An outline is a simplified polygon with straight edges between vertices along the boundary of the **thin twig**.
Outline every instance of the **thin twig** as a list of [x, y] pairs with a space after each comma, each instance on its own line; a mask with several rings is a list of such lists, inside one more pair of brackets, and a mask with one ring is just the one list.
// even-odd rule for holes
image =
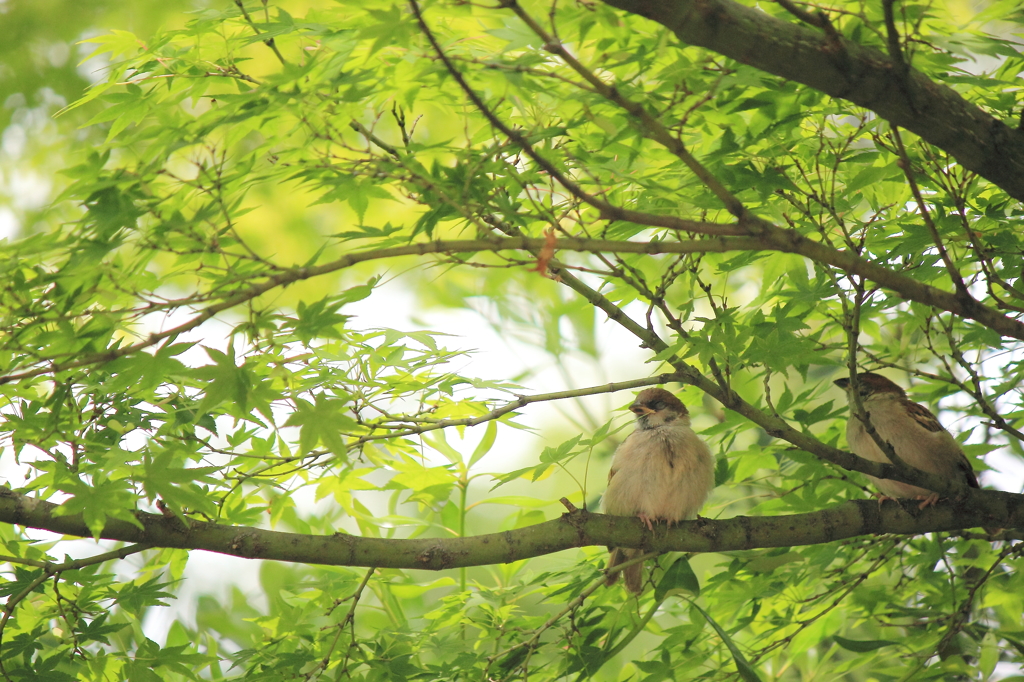
[[906, 151], [898, 128], [894, 126], [892, 130], [894, 139], [896, 143], [899, 157], [897, 164], [903, 171], [914, 197], [923, 220], [942, 259], [958, 294], [966, 301], [974, 301], [967, 288], [958, 270], [949, 255], [941, 238], [918, 186], [914, 175], [911, 161]]
[[[244, 5], [244, 0], [234, 0], [236, 6], [238, 7], [246, 21], [257, 35], [262, 35], [262, 33], [250, 16]], [[271, 37], [263, 41], [273, 52], [282, 65], [286, 65], [287, 62], [277, 47], [274, 38]]]
[[366, 572], [354, 593], [345, 599], [337, 601], [335, 606], [347, 600], [351, 600], [351, 606], [342, 621], [334, 626], [336, 630], [334, 640], [328, 647], [319, 664], [303, 676], [307, 681], [325, 671], [330, 662], [330, 657], [346, 627], [350, 628], [351, 640], [345, 655], [344, 664], [341, 670], [341, 674], [348, 674], [348, 661], [350, 652], [357, 644], [355, 630], [355, 612], [362, 593], [371, 578], [376, 571], [377, 567], [371, 567]]
[[[152, 546], [148, 544], [134, 544], [129, 546], [83, 559], [72, 560], [59, 564], [43, 562], [42, 573], [33, 580], [20, 592], [8, 598], [3, 610], [3, 615], [0, 619], [0, 674], [9, 682], [13, 682], [3, 664], [4, 657], [2, 651], [4, 630], [17, 605], [32, 593], [39, 585], [52, 576], [56, 576], [65, 571], [74, 570], [116, 559], [122, 559], [132, 554], [146, 550]], [[27, 563], [19, 560], [18, 563]]]
[[916, 112], [909, 74], [910, 70], [909, 64], [905, 58], [900, 43], [900, 36], [895, 23], [893, 7], [895, 0], [882, 0], [887, 40], [887, 48], [896, 76], [896, 80], [907, 99], [912, 110]]

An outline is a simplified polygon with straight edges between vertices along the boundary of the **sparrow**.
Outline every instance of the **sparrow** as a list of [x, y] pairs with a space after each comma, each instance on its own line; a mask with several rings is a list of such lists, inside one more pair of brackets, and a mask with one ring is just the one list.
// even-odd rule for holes
[[[894, 452], [907, 464], [921, 470], [965, 481], [970, 487], [978, 488], [979, 484], [970, 464], [960, 446], [927, 408], [910, 400], [903, 389], [884, 376], [869, 371], [857, 374], [857, 385], [862, 406], [878, 436], [892, 446]], [[847, 377], [832, 382], [846, 391], [851, 411], [847, 424], [847, 441], [853, 453], [863, 458], [880, 463], [891, 463], [870, 434], [862, 420], [856, 414], [852, 395], [853, 387]], [[889, 479], [880, 479], [869, 476], [881, 494], [880, 503], [887, 499], [910, 498], [921, 501], [920, 509], [936, 504], [940, 494], [919, 487]]]
[[[696, 517], [714, 486], [714, 460], [708, 447], [692, 430], [688, 410], [676, 396], [662, 388], [649, 388], [640, 392], [635, 401], [629, 408], [637, 417], [635, 429], [616, 449], [609, 474], [609, 483], [602, 500], [603, 511], [610, 515], [637, 516], [651, 531], [655, 521], [666, 521], [670, 526], [675, 522]], [[607, 585], [614, 585], [620, 572], [624, 574], [626, 588], [632, 593], [641, 593], [643, 585], [643, 569], [641, 562], [607, 576]], [[643, 553], [640, 549], [610, 548], [609, 569]]]

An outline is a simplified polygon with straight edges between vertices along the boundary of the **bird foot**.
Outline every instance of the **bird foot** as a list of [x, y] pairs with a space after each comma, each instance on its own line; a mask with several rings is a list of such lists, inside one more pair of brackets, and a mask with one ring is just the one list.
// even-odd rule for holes
[[931, 493], [930, 495], [926, 496], [919, 495], [913, 499], [918, 500], [922, 501], [919, 505], [919, 510], [922, 510], [929, 506], [935, 505], [939, 501], [940, 497], [938, 493]]
[[872, 493], [877, 499], [880, 508], [885, 501], [893, 501], [898, 503], [898, 499], [893, 497], [888, 496], [880, 493]]
[[647, 527], [649, 530], [653, 531], [653, 522], [657, 520], [655, 517], [651, 517], [644, 513], [641, 513], [636, 515]]

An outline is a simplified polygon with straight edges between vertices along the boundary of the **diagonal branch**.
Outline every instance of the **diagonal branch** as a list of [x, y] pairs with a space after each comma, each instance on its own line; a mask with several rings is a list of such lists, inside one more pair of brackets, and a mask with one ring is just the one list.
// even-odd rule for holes
[[557, 55], [579, 75], [599, 94], [623, 109], [638, 121], [640, 129], [644, 135], [656, 141], [675, 155], [716, 195], [730, 213], [736, 217], [746, 227], [758, 228], [756, 221], [747, 226], [748, 213], [740, 200], [734, 195], [702, 164], [688, 151], [682, 141], [671, 133], [665, 126], [642, 105], [625, 97], [614, 87], [607, 84], [587, 68], [552, 35], [547, 33], [539, 23], [515, 0], [505, 0], [503, 5], [508, 7], [544, 41], [545, 49]]
[[899, 158], [897, 165], [902, 170], [917, 204], [919, 212], [925, 225], [929, 232], [959, 297], [966, 300], [974, 300], [969, 292], [940, 235], [919, 187], [914, 174], [913, 165], [904, 145], [898, 128], [893, 127], [892, 132]]
[[[498, 117], [469, 85], [446, 52], [442, 48], [437, 38], [424, 19], [418, 0], [408, 0], [421, 29], [447, 70], [475, 107], [493, 127], [521, 148], [531, 159], [574, 197], [599, 210], [602, 219], [636, 222], [630, 215], [637, 216], [641, 214], [623, 209], [587, 192], [535, 149], [520, 130], [512, 128]], [[729, 210], [741, 219], [745, 216], [742, 207], [735, 199], [730, 200], [728, 192], [705, 172], [706, 177], [701, 177], [702, 181], [715, 183], [724, 194], [720, 195]], [[743, 229], [732, 234], [748, 234], [750, 229]], [[698, 173], [699, 166], [690, 166]]]

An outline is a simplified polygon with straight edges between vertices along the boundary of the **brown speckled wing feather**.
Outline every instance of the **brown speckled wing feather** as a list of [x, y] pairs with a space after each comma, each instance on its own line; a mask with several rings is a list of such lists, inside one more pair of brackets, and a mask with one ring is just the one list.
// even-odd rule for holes
[[[907, 400], [904, 404], [909, 415], [921, 426], [931, 432], [940, 432], [944, 429], [933, 414], [926, 408], [921, 405]], [[971, 466], [966, 456], [961, 453], [957, 462], [957, 466], [966, 478], [969, 487], [980, 488], [979, 484]]]
[[908, 400], [904, 402], [904, 406], [908, 414], [921, 426], [931, 432], [941, 432], [943, 428], [937, 419], [928, 409], [921, 405]]

